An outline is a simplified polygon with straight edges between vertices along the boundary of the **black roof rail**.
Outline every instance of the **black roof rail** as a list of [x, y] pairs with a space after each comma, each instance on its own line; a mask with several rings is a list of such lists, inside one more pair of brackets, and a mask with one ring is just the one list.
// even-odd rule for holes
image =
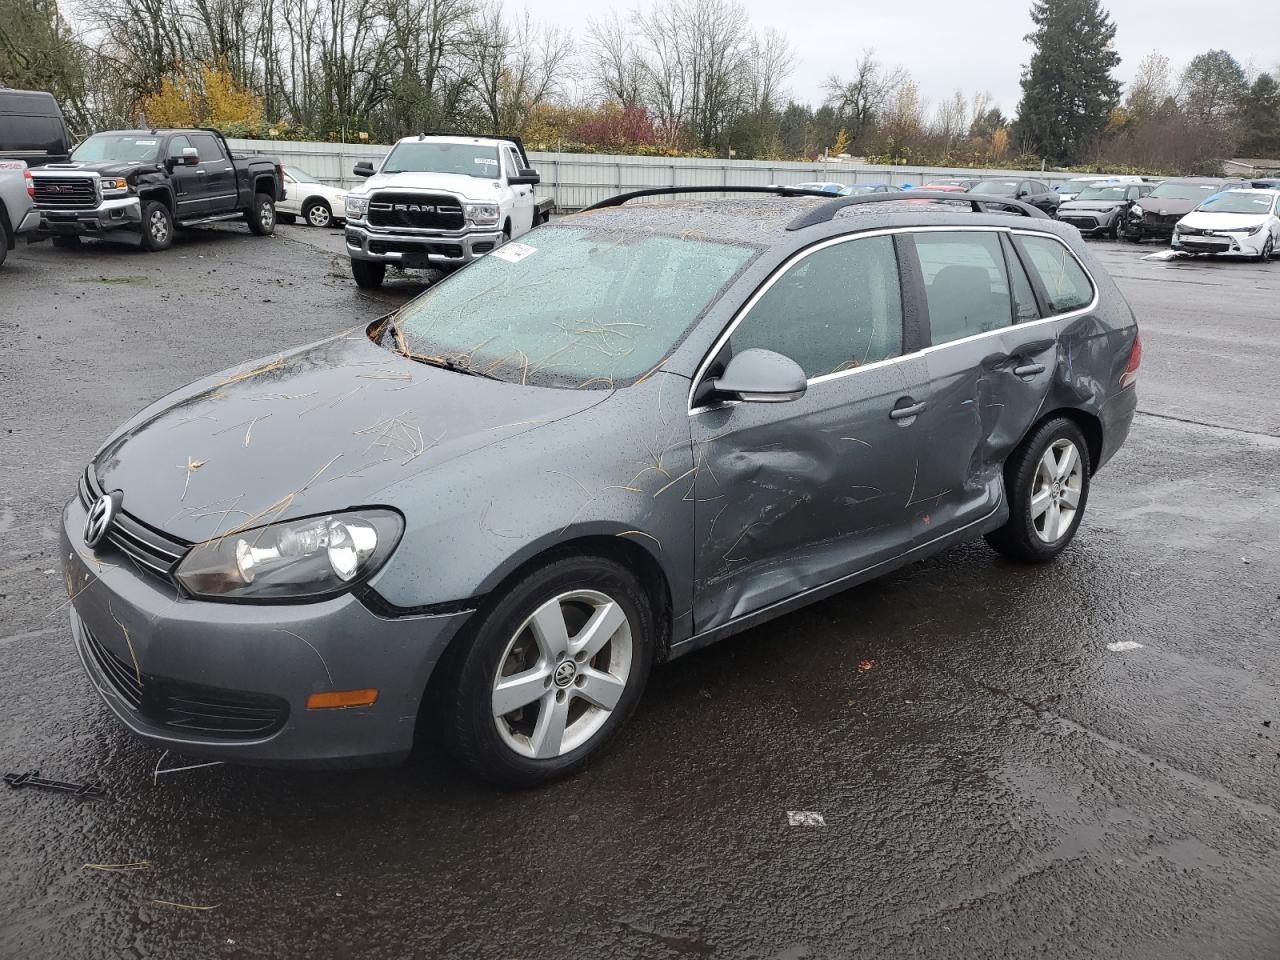
[[872, 203], [897, 202], [916, 200], [962, 202], [970, 203], [973, 213], [984, 213], [987, 205], [1007, 207], [1021, 215], [1034, 218], [1051, 219], [1048, 214], [1038, 208], [1015, 199], [984, 196], [980, 199], [971, 194], [940, 191], [913, 190], [838, 197], [803, 213], [788, 224], [787, 231], [794, 231], [831, 221], [840, 210], [850, 206]]
[[764, 194], [780, 196], [806, 196], [832, 198], [836, 196], [829, 192], [781, 186], [727, 186], [696, 186], [651, 188], [633, 191], [613, 196], [584, 208], [583, 212], [620, 206], [631, 200], [645, 197], [686, 194], [721, 193], [733, 193]]

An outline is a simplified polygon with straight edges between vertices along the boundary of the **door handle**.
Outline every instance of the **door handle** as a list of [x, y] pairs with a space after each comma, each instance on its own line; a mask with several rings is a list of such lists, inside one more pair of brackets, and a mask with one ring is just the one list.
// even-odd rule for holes
[[1023, 377], [1029, 377], [1043, 373], [1046, 369], [1045, 365], [1041, 363], [1034, 363], [1018, 366], [1013, 368], [1013, 372], [1016, 376]]
[[204, 176], [206, 175], [206, 171], [203, 169], [197, 169], [195, 172], [197, 175]]
[[891, 410], [889, 415], [892, 420], [901, 420], [915, 417], [926, 409], [926, 402], [920, 402], [909, 406], [903, 407], [897, 407]]

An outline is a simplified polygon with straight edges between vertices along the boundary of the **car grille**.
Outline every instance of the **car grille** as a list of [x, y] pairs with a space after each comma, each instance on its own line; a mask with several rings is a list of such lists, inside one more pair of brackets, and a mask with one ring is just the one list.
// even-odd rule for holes
[[[143, 524], [123, 511], [119, 511], [107, 532], [105, 542], [117, 549], [143, 571], [171, 582], [173, 569], [190, 549], [190, 544], [169, 537]], [[88, 510], [103, 494], [91, 464], [81, 477], [78, 492], [81, 503]]]
[[95, 179], [86, 177], [58, 177], [38, 176], [33, 178], [35, 204], [40, 207], [52, 208], [96, 206], [98, 201]]
[[1078, 228], [1095, 229], [1098, 225], [1098, 220], [1092, 217], [1076, 215], [1062, 215], [1059, 219], [1063, 222], [1070, 224]]
[[427, 243], [375, 240], [371, 239], [369, 243], [369, 251], [374, 254], [400, 253], [410, 255], [416, 255], [433, 254], [455, 259], [463, 257], [463, 249], [459, 244]]
[[417, 229], [460, 230], [466, 225], [463, 210], [456, 199], [449, 196], [406, 193], [380, 192], [371, 197], [366, 221], [373, 226], [397, 227]]
[[228, 690], [166, 679], [145, 673], [107, 649], [82, 622], [86, 653], [101, 676], [128, 706], [154, 724], [176, 731], [193, 733], [230, 740], [254, 739], [270, 735], [283, 727], [289, 713], [288, 701], [270, 695]]

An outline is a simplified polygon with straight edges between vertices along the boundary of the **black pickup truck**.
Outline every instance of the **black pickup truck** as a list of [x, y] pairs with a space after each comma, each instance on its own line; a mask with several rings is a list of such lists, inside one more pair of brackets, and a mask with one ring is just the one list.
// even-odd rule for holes
[[92, 135], [74, 150], [69, 161], [33, 168], [34, 203], [41, 216], [37, 235], [74, 245], [82, 235], [98, 236], [118, 230], [138, 232], [144, 249], [155, 252], [170, 247], [176, 227], [243, 218], [254, 235], [269, 235], [275, 230], [275, 203], [285, 197], [282, 167], [277, 159], [234, 157], [221, 133], [210, 129], [153, 129], [103, 132]]

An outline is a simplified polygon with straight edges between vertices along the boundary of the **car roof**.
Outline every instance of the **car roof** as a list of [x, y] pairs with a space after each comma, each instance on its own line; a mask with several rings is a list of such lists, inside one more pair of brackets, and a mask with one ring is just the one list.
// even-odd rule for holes
[[450, 135], [423, 135], [402, 138], [398, 143], [428, 142], [427, 141], [459, 145], [473, 145], [496, 146], [503, 144], [515, 143], [512, 139], [501, 137], [477, 137]]
[[634, 203], [585, 211], [559, 220], [565, 226], [584, 225], [622, 232], [654, 233], [715, 242], [743, 243], [765, 247], [802, 245], [828, 235], [917, 226], [985, 226], [1036, 230], [1061, 236], [1069, 235], [1066, 229], [1052, 219], [991, 212], [974, 213], [966, 194], [958, 194], [956, 203], [915, 199], [907, 191], [882, 203], [852, 205], [838, 210], [830, 221], [791, 231], [787, 227], [804, 213], [842, 198], [757, 196]]

